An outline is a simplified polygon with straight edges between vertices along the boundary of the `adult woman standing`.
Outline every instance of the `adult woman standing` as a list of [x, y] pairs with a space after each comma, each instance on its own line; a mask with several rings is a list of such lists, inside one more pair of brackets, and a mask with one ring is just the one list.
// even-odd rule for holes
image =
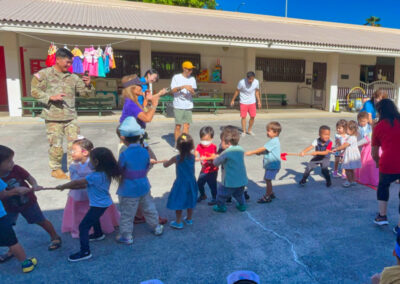
[[[398, 143], [400, 140], [400, 113], [392, 100], [388, 99], [382, 99], [376, 106], [379, 117], [379, 120], [376, 124], [373, 130], [372, 141], [372, 156], [378, 167], [379, 165], [379, 183], [377, 193], [377, 197], [379, 205], [379, 212], [374, 222], [379, 225], [388, 225], [387, 214], [387, 203], [389, 199], [389, 190], [390, 184], [400, 178], [400, 150]], [[400, 220], [398, 224], [394, 229], [395, 233], [399, 232]], [[379, 153], [379, 148], [381, 148], [382, 153], [380, 157]]]
[[[140, 81], [143, 83], [142, 88], [142, 96], [139, 96], [138, 99], [139, 103], [143, 106], [147, 106], [147, 101], [152, 99], [153, 94], [152, 93], [153, 91], [152, 84], [157, 82], [159, 79], [159, 75], [156, 69], [150, 69], [145, 72], [144, 77], [140, 77]], [[163, 89], [153, 96], [161, 96], [165, 94], [167, 89]]]
[[387, 92], [382, 89], [379, 89], [373, 93], [372, 98], [364, 103], [363, 108], [359, 111], [361, 112], [365, 111], [366, 112], [369, 114], [369, 118], [368, 121], [371, 126], [376, 118], [376, 105], [383, 99], [387, 99], [388, 97]]

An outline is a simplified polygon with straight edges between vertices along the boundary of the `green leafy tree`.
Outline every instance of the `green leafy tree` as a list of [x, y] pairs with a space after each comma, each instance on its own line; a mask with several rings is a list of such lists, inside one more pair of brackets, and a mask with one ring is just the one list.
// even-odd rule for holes
[[372, 16], [370, 18], [366, 19], [366, 23], [363, 25], [368, 25], [372, 26], [381, 27], [381, 24], [379, 22], [382, 20], [378, 17]]
[[151, 3], [168, 5], [183, 6], [197, 8], [201, 8], [216, 9], [217, 4], [215, 0], [127, 0], [130, 1], [140, 2]]

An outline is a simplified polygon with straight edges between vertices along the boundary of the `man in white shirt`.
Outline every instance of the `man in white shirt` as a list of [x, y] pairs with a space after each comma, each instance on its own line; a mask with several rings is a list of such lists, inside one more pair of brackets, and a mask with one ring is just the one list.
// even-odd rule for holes
[[[242, 129], [242, 138], [248, 134], [253, 136], [255, 135], [252, 131], [256, 114], [256, 100], [257, 102], [258, 108], [261, 108], [261, 104], [259, 86], [259, 81], [255, 77], [255, 73], [250, 70], [245, 78], [239, 81], [237, 88], [234, 94], [231, 103], [231, 105], [233, 108], [236, 97], [240, 94], [240, 110]], [[249, 125], [246, 132], [246, 122], [247, 112], [250, 116]]]
[[182, 65], [183, 72], [180, 74], [174, 75], [171, 82], [171, 89], [174, 96], [173, 104], [174, 108], [175, 122], [175, 129], [174, 133], [175, 137], [175, 145], [179, 136], [183, 133], [189, 134], [190, 123], [192, 123], [192, 118], [193, 100], [192, 95], [194, 95], [197, 88], [196, 79], [191, 75], [193, 70], [196, 67], [189, 61], [185, 61]]

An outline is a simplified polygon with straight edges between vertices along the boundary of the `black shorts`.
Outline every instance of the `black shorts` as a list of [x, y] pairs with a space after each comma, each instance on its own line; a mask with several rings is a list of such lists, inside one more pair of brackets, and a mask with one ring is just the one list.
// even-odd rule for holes
[[9, 247], [14, 245], [18, 243], [18, 241], [14, 231], [11, 218], [7, 215], [5, 216], [0, 218], [0, 247]]

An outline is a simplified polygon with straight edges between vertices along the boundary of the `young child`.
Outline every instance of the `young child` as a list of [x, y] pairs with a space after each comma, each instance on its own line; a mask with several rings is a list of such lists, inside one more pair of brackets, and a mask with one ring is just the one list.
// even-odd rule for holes
[[266, 193], [256, 202], [261, 203], [268, 203], [272, 201], [275, 197], [273, 190], [272, 183], [279, 171], [281, 167], [280, 157], [281, 153], [279, 137], [280, 133], [282, 129], [279, 122], [274, 121], [269, 123], [268, 123], [266, 127], [267, 135], [270, 139], [264, 146], [255, 150], [251, 151], [245, 153], [246, 156], [257, 154], [264, 154], [264, 158], [263, 165], [265, 172], [264, 178], [266, 182]]
[[224, 151], [213, 162], [215, 166], [222, 165], [222, 181], [217, 193], [217, 204], [213, 208], [214, 211], [219, 212], [226, 212], [227, 209], [225, 204], [227, 200], [227, 198], [232, 196], [238, 201], [237, 209], [242, 212], [246, 210], [244, 195], [244, 189], [248, 182], [245, 164], [244, 161], [244, 151], [242, 147], [238, 145], [240, 138], [240, 133], [235, 127], [228, 126], [223, 129], [221, 136], [221, 145]]
[[[25, 274], [34, 270], [37, 263], [37, 258], [27, 258], [24, 250], [22, 246], [20, 245], [13, 229], [13, 220], [9, 218], [1, 201], [7, 199], [14, 197], [21, 197], [32, 192], [32, 189], [25, 187], [15, 187], [9, 190], [5, 190], [8, 186], [4, 181], [0, 179], [0, 247], [6, 246], [9, 250], [8, 255], [15, 256], [21, 263], [22, 270]], [[1, 263], [11, 258], [10, 256], [6, 259], [2, 258]]]
[[[36, 224], [43, 228], [50, 237], [50, 243], [48, 247], [50, 251], [55, 250], [61, 247], [61, 238], [56, 232], [51, 222], [45, 218], [37, 201], [37, 199], [33, 191], [31, 191], [27, 194], [22, 196], [14, 196], [4, 199], [4, 206], [10, 220], [14, 226], [20, 213], [29, 224]], [[29, 174], [26, 170], [18, 165], [15, 165], [13, 160], [14, 156], [14, 151], [6, 146], [0, 145], [0, 177], [7, 185], [6, 190], [11, 190], [15, 187], [27, 187], [31, 186], [33, 190], [37, 190], [41, 188], [37, 183], [34, 177]], [[10, 259], [13, 255], [11, 251], [0, 257], [4, 260]]]
[[[79, 238], [79, 225], [88, 211], [89, 209], [89, 200], [86, 188], [75, 190], [70, 190], [64, 211], [62, 223], [62, 233], [69, 232], [73, 238]], [[91, 141], [85, 138], [81, 138], [73, 142], [71, 155], [74, 162], [70, 166], [69, 171], [71, 180], [79, 180], [84, 178], [93, 172], [93, 168], [90, 162], [90, 153], [94, 147]], [[101, 216], [100, 221], [103, 232], [107, 234], [112, 233], [119, 224], [120, 215], [115, 205], [113, 204], [108, 207], [103, 216]], [[104, 234], [95, 240], [101, 240], [105, 238]]]
[[359, 132], [358, 137], [358, 145], [361, 157], [362, 168], [355, 170], [356, 179], [362, 184], [371, 185], [377, 187], [379, 180], [379, 168], [376, 167], [376, 164], [372, 157], [371, 152], [371, 144], [372, 128], [370, 124], [368, 123], [369, 119], [369, 114], [365, 111], [359, 113], [357, 117], [358, 121]]
[[400, 238], [398, 235], [396, 242], [395, 247], [393, 251], [393, 256], [395, 257], [397, 264], [393, 266], [387, 267], [385, 267], [381, 274], [379, 273], [372, 276], [371, 281], [372, 284], [379, 284], [400, 283]]
[[57, 186], [56, 188], [61, 190], [68, 189], [78, 190], [86, 187], [90, 206], [88, 211], [79, 226], [80, 247], [80, 251], [69, 256], [68, 261], [75, 262], [88, 259], [92, 257], [89, 245], [89, 232], [92, 226], [94, 231], [90, 239], [102, 238], [103, 233], [100, 222], [100, 217], [103, 215], [107, 208], [113, 204], [109, 191], [110, 186], [112, 181], [119, 181], [120, 177], [119, 167], [112, 153], [109, 149], [101, 147], [93, 149], [90, 153], [90, 161], [94, 168], [94, 171], [83, 179], [75, 180], [65, 184]]
[[197, 202], [207, 199], [205, 192], [205, 184], [209, 184], [208, 185], [211, 191], [212, 200], [207, 204], [211, 206], [216, 204], [217, 186], [218, 167], [215, 167], [211, 161], [216, 157], [217, 151], [217, 147], [212, 142], [214, 136], [214, 132], [213, 128], [209, 126], [201, 127], [200, 134], [201, 143], [197, 147], [195, 151], [195, 156], [197, 160], [201, 161], [202, 167], [197, 183], [200, 192], [200, 196], [197, 200]]
[[195, 176], [195, 156], [191, 153], [194, 148], [194, 143], [192, 137], [187, 134], [183, 134], [178, 137], [177, 143], [177, 147], [179, 154], [173, 157], [168, 161], [164, 163], [164, 167], [168, 167], [176, 163], [176, 174], [177, 176], [168, 198], [167, 207], [168, 209], [175, 210], [176, 216], [176, 220], [170, 223], [170, 227], [177, 229], [183, 229], [182, 214], [182, 210], [187, 209], [187, 215], [183, 220], [188, 226], [193, 224], [192, 216], [194, 207], [196, 206], [198, 187]]
[[[348, 138], [347, 131], [347, 121], [343, 119], [342, 119], [337, 122], [336, 127], [335, 142], [335, 146], [336, 148], [342, 145], [344, 140]], [[338, 169], [343, 160], [343, 157], [344, 151], [339, 151], [335, 153], [335, 159], [333, 175], [334, 178], [338, 178], [341, 177], [345, 179], [346, 178], [345, 171], [342, 167], [342, 175], [340, 176], [338, 173]]]
[[330, 163], [330, 155], [332, 148], [333, 143], [330, 140], [330, 127], [326, 126], [327, 125], [322, 125], [319, 129], [319, 138], [315, 139], [312, 144], [303, 150], [300, 154], [300, 156], [304, 156], [314, 148], [315, 150], [308, 154], [314, 156], [308, 164], [301, 180], [299, 183], [300, 187], [305, 185], [310, 174], [312, 170], [314, 170], [319, 164], [321, 167], [321, 171], [326, 181], [326, 186], [330, 187], [332, 183], [328, 167]]
[[344, 141], [342, 145], [332, 150], [335, 152], [339, 151], [344, 150], [344, 155], [342, 167], [345, 169], [346, 173], [347, 181], [343, 182], [343, 187], [348, 188], [348, 187], [358, 185], [355, 181], [355, 172], [354, 174], [355, 169], [361, 168], [361, 159], [360, 154], [357, 143], [358, 127], [356, 122], [352, 120], [348, 122], [347, 129], [347, 134], [349, 135]]
[[[140, 143], [142, 147], [143, 147], [148, 151], [150, 158], [150, 164], [149, 171], [153, 166], [152, 162], [157, 161], [157, 158], [155, 154], [147, 143], [146, 143], [143, 138]], [[145, 217], [143, 215], [143, 211], [140, 205], [140, 203], [134, 220], [135, 225], [136, 224], [146, 223]], [[128, 149], [128, 146], [124, 144], [125, 143], [120, 143], [118, 147], [118, 158], [121, 154], [121, 153]], [[159, 224], [163, 225], [167, 223], [168, 221], [167, 219], [160, 216], [159, 217]], [[119, 128], [120, 128], [120, 124], [117, 128], [116, 132], [119, 139], [122, 142], [122, 140]]]
[[150, 184], [147, 175], [150, 165], [150, 156], [147, 150], [141, 145], [140, 141], [144, 132], [133, 117], [127, 117], [119, 128], [122, 140], [128, 148], [119, 155], [119, 166], [121, 171], [122, 179], [117, 192], [119, 199], [121, 213], [120, 232], [116, 239], [120, 243], [128, 244], [129, 245], [133, 243], [133, 238], [132, 234], [134, 225], [134, 218], [140, 205], [147, 222], [154, 230], [154, 235], [161, 235], [163, 231], [163, 225], [159, 225], [159, 216], [157, 210], [150, 192]]

